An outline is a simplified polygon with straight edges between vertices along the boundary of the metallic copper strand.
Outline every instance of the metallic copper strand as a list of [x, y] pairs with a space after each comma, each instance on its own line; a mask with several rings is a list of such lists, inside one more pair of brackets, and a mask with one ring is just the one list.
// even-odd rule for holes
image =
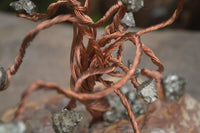
[[[104, 112], [110, 109], [107, 98], [105, 96], [113, 92], [115, 92], [120, 98], [128, 113], [134, 132], [139, 133], [139, 130], [133, 113], [128, 102], [127, 98], [123, 95], [119, 89], [130, 80], [136, 89], [140, 86], [134, 74], [141, 60], [142, 53], [145, 53], [158, 68], [158, 70], [149, 70], [146, 68], [142, 68], [141, 74], [151, 79], [155, 79], [157, 88], [158, 90], [159, 98], [163, 99], [164, 97], [161, 84], [163, 77], [161, 73], [164, 69], [164, 67], [159, 59], [155, 55], [152, 50], [143, 44], [140, 38], [140, 36], [151, 31], [165, 27], [175, 21], [179, 15], [183, 7], [183, 0], [179, 0], [178, 6], [171, 18], [164, 22], [136, 32], [127, 32], [125, 27], [120, 22], [126, 12], [126, 8], [120, 0], [108, 10], [102, 18], [95, 23], [88, 15], [91, 0], [86, 0], [83, 7], [80, 2], [76, 0], [58, 0], [58, 1], [49, 5], [46, 14], [35, 13], [32, 17], [28, 16], [25, 14], [18, 14], [18, 16], [32, 21], [45, 20], [34, 29], [28, 32], [21, 44], [19, 52], [15, 59], [14, 64], [7, 70], [8, 80], [8, 84], [5, 89], [9, 86], [12, 74], [14, 76], [22, 64], [27, 48], [40, 31], [59, 23], [69, 21], [73, 23], [73, 38], [70, 56], [71, 79], [70, 84], [71, 90], [59, 87], [56, 83], [50, 82], [46, 83], [42, 81], [37, 81], [31, 84], [23, 94], [16, 114], [15, 119], [20, 120], [22, 119], [22, 115], [25, 110], [25, 105], [30, 94], [35, 91], [42, 89], [51, 90], [55, 90], [69, 98], [70, 101], [65, 108], [71, 109], [75, 108], [77, 99], [81, 103], [85, 105], [86, 109], [90, 112], [93, 117], [93, 122], [101, 119]], [[132, 62], [132, 68], [127, 67], [122, 61], [124, 49], [126, 41], [130, 41], [136, 47], [135, 56]], [[72, 9], [72, 13], [68, 14], [60, 15], [53, 17], [60, 6]], [[104, 34], [97, 38], [97, 28], [105, 24], [109, 21], [113, 15], [112, 23], [106, 26]], [[110, 75], [115, 77], [119, 77], [119, 80], [115, 83], [103, 77], [104, 74]], [[95, 88], [96, 82], [100, 82], [106, 88]], [[84, 45], [83, 38], [88, 38], [88, 44]], [[117, 59], [112, 55], [117, 50]], [[123, 71], [116, 71], [116, 67]]]

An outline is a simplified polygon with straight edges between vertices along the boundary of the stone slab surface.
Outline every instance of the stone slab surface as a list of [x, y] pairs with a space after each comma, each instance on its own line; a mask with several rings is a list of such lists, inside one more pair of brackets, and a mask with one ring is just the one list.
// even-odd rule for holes
[[[138, 118], [138, 123], [140, 130], [141, 133], [199, 133], [200, 131], [200, 106], [199, 102], [194, 99], [194, 98], [187, 94], [186, 94], [176, 103], [175, 103], [167, 101], [162, 101], [158, 100], [152, 104], [150, 105], [148, 113], [142, 120]], [[124, 133], [132, 133], [132, 129], [131, 125], [129, 121], [120, 121], [112, 124], [107, 127], [103, 126], [103, 124], [102, 123], [95, 125], [92, 129], [91, 133], [117, 133], [115, 132]]]
[[[180, 98], [178, 102], [172, 102], [164, 100], [158, 100], [149, 106], [148, 113], [145, 115], [141, 115], [138, 117], [136, 119], [141, 133], [200, 133], [200, 104], [198, 101], [188, 94], [186, 94]], [[35, 102], [25, 104], [26, 111], [22, 115], [23, 121], [26, 125], [26, 133], [54, 133], [52, 126], [52, 122], [51, 118], [52, 114], [60, 112], [65, 105], [66, 100], [62, 95], [58, 95], [49, 99], [45, 99]], [[78, 132], [87, 133], [133, 133], [133, 130], [130, 121], [122, 119], [112, 123], [101, 122], [94, 124], [89, 128], [91, 120], [91, 115], [85, 110], [84, 106], [79, 103], [78, 104], [76, 111], [82, 114], [83, 118], [79, 124], [74, 129], [73, 133], [80, 133]], [[3, 115], [2, 120], [5, 122], [9, 121], [14, 115], [15, 109], [10, 109]]]

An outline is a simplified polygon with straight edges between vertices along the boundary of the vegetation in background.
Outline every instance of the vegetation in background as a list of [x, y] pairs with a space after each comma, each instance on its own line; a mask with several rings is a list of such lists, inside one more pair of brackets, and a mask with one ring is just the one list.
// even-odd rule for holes
[[12, 9], [9, 7], [9, 3], [10, 3], [14, 0], [1, 0], [0, 3], [0, 10], [6, 11], [10, 11]]
[[[32, 0], [37, 6], [38, 7], [38, 11], [41, 13], [45, 13], [47, 8], [49, 5], [50, 4], [56, 1], [57, 0]], [[0, 10], [3, 11], [7, 11], [12, 12], [13, 11], [14, 13], [14, 10], [8, 5], [12, 2], [17, 0], [1, 0], [0, 3]]]

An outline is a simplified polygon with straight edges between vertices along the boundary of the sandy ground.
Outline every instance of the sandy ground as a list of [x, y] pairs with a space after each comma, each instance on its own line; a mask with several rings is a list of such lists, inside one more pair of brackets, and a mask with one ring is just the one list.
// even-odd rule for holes
[[[41, 32], [31, 44], [24, 59], [24, 62], [16, 75], [12, 77], [11, 85], [8, 90], [0, 93], [0, 116], [7, 109], [15, 106], [18, 102], [22, 93], [29, 85], [31, 83], [36, 80], [51, 81], [55, 82], [63, 87], [68, 88], [70, 76], [69, 59], [72, 37], [72, 25], [60, 24]], [[163, 63], [165, 67], [164, 75], [171, 73], [175, 73], [186, 78], [187, 82], [187, 91], [200, 101], [200, 91], [199, 87], [200, 83], [200, 74], [199, 70], [200, 66], [200, 55], [199, 53], [200, 47], [199, 43], [200, 39], [200, 32], [185, 31], [173, 29], [174, 30], [165, 29], [153, 32], [142, 36], [143, 43], [151, 48]], [[33, 22], [19, 18], [14, 15], [0, 12], [0, 64], [6, 68], [10, 67], [14, 61], [15, 56], [17, 55], [20, 44], [28, 31], [35, 27], [38, 23]], [[128, 43], [127, 44], [124, 55], [124, 63], [126, 63], [128, 59], [133, 59], [135, 51], [134, 47]], [[54, 94], [55, 92], [41, 91], [33, 94], [30, 99], [35, 100], [44, 96], [49, 96]], [[143, 60], [141, 63], [140, 67], [150, 68], [154, 68], [150, 60], [143, 55]], [[102, 34], [104, 29], [99, 29], [99, 35]], [[138, 29], [131, 29], [131, 31], [135, 31]]]

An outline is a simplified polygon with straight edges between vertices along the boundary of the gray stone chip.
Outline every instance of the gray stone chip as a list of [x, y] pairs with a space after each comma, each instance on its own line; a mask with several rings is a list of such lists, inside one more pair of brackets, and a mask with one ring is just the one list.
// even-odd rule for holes
[[1, 123], [0, 126], [0, 133], [25, 133], [26, 129], [26, 125], [22, 122], [17, 122], [13, 123]]
[[133, 101], [137, 99], [137, 93], [133, 91], [130, 91], [130, 92], [126, 94], [128, 99], [131, 101]]
[[149, 104], [154, 102], [158, 97], [157, 91], [155, 83], [155, 80], [148, 80], [146, 81], [145, 81], [140, 85], [138, 89], [139, 89], [138, 95], [142, 97], [148, 104], [149, 102]]
[[146, 105], [139, 100], [135, 100], [131, 105], [131, 108], [133, 112], [136, 117], [141, 115], [145, 114], [147, 110], [147, 106], [144, 106]]
[[132, 12], [136, 12], [140, 10], [144, 5], [144, 1], [142, 0], [121, 0], [123, 4], [127, 6], [127, 10]]
[[3, 90], [7, 84], [7, 74], [3, 67], [0, 67], [0, 90]]
[[112, 111], [106, 111], [103, 115], [104, 122], [105, 121], [112, 123], [110, 122], [115, 122], [117, 115], [116, 117], [116, 112]]
[[[107, 96], [109, 101], [110, 107], [113, 109], [109, 111], [107, 111], [103, 114], [103, 118], [107, 125], [107, 121], [109, 123], [115, 122], [121, 119], [129, 119], [127, 111], [124, 107], [119, 97], [115, 95], [111, 94]], [[126, 96], [128, 100], [132, 110], [135, 116], [136, 117], [137, 117], [146, 113], [147, 109], [147, 105], [140, 101], [137, 96], [137, 91], [132, 88], [134, 87], [130, 84], [125, 84], [125, 85], [120, 88], [120, 89], [125, 96]]]
[[36, 9], [36, 6], [32, 1], [28, 0], [18, 0], [20, 1], [15, 1], [10, 3], [11, 8], [12, 7], [17, 11], [23, 11], [21, 10], [27, 11], [25, 12], [32, 16], [34, 13]]
[[166, 76], [164, 80], [163, 81], [163, 90], [164, 88], [165, 97], [169, 100], [174, 101], [178, 101], [183, 94], [184, 94], [185, 90], [185, 86], [186, 82], [185, 79], [175, 74], [171, 74], [167, 76]]
[[135, 27], [135, 22], [134, 17], [132, 12], [126, 12], [122, 20], [120, 21], [122, 25], [129, 27]]
[[56, 133], [72, 133], [75, 126], [77, 126], [77, 125], [82, 119], [83, 118], [81, 114], [77, 112], [73, 111], [70, 111], [66, 109], [62, 110], [62, 112], [55, 114], [54, 113], [52, 117], [53, 127]]

